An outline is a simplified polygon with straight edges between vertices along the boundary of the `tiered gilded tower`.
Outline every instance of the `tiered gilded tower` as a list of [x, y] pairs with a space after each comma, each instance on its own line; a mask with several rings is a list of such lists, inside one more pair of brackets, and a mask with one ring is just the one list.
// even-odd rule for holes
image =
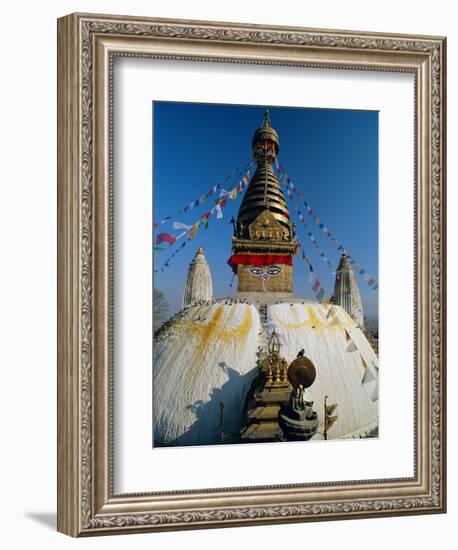
[[258, 166], [251, 180], [240, 207], [232, 241], [232, 250], [233, 254], [229, 260], [229, 264], [238, 278], [238, 292], [273, 292], [292, 293], [292, 274], [293, 258], [297, 249], [293, 226], [283, 193], [273, 168], [274, 163], [279, 151], [279, 136], [271, 124], [269, 114], [266, 110], [261, 127], [255, 131], [252, 142], [253, 158]]
[[344, 254], [342, 254], [336, 274], [334, 293], [334, 298], [337, 304], [342, 306], [359, 327], [364, 328], [364, 312], [361, 297], [353, 269], [348, 261], [348, 257]]
[[186, 307], [194, 303], [201, 301], [207, 301], [213, 298], [212, 278], [208, 264], [204, 255], [203, 247], [199, 246], [196, 254], [189, 267], [187, 279], [183, 297], [183, 307]]

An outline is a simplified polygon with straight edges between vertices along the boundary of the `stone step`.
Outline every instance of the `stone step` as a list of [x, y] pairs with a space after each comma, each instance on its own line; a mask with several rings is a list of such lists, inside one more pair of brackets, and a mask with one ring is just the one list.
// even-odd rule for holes
[[269, 386], [265, 386], [261, 391], [256, 393], [255, 397], [258, 401], [263, 403], [267, 406], [287, 403], [289, 400], [291, 392], [291, 387], [285, 384], [283, 387], [278, 387], [270, 388]]
[[247, 412], [247, 419], [260, 422], [268, 421], [269, 420], [276, 421], [278, 416], [278, 412], [281, 407], [277, 404], [270, 404], [266, 406], [256, 406]]
[[246, 429], [241, 435], [242, 440], [261, 441], [275, 441], [280, 438], [282, 433], [280, 428], [277, 422], [264, 422], [259, 424], [254, 423], [249, 425]]

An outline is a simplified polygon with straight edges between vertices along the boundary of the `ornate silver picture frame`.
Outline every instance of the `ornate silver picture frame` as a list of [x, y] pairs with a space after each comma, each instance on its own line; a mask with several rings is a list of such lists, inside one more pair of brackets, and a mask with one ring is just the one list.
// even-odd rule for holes
[[[445, 353], [445, 80], [446, 39], [442, 37], [394, 35], [344, 31], [85, 14], [74, 14], [58, 19], [58, 505], [58, 530], [72, 536], [85, 536], [137, 532], [223, 527], [446, 512]], [[116, 220], [113, 208], [113, 62], [118, 57], [257, 65], [400, 73], [410, 73], [415, 80], [414, 109], [414, 288], [414, 416], [413, 451], [414, 473], [412, 477], [342, 481], [331, 479], [318, 483], [306, 483], [298, 476], [297, 483], [146, 492], [121, 494], [114, 492], [114, 333], [113, 329], [115, 268], [113, 242]]]

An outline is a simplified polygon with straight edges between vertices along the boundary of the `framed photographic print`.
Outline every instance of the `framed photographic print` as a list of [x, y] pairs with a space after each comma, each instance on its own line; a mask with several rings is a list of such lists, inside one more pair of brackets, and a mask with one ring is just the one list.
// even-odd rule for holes
[[84, 14], [73, 14], [58, 20], [58, 187], [59, 199], [58, 530], [74, 536], [445, 512], [445, 38]]

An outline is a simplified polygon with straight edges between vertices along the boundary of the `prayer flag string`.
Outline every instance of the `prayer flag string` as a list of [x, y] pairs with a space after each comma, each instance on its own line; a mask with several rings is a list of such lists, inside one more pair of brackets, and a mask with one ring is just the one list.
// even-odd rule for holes
[[165, 242], [172, 246], [179, 239], [186, 235], [189, 238], [194, 238], [201, 223], [202, 223], [206, 229], [208, 226], [208, 219], [212, 214], [216, 214], [217, 219], [221, 219], [223, 216], [221, 208], [226, 206], [228, 199], [235, 200], [240, 192], [242, 192], [248, 186], [250, 173], [253, 162], [250, 162], [245, 169], [245, 173], [237, 178], [238, 183], [229, 190], [221, 189], [220, 194], [220, 198], [216, 200], [215, 206], [201, 216], [200, 219], [193, 224], [189, 225], [176, 221], [173, 222], [172, 227], [175, 229], [187, 229], [179, 235], [175, 236], [167, 232], [162, 232], [157, 235], [155, 244], [157, 246]]
[[317, 240], [313, 234], [308, 228], [308, 226], [302, 213], [299, 209], [299, 207], [295, 200], [291, 190], [290, 186], [285, 186], [285, 182], [287, 178], [283, 177], [279, 177], [279, 181], [281, 186], [285, 189], [286, 193], [290, 200], [294, 210], [304, 227], [307, 228], [307, 234], [312, 244], [317, 250], [320, 257], [327, 265], [330, 270], [334, 275], [335, 271], [328, 257], [322, 252]]
[[301, 252], [301, 256], [304, 261], [308, 267], [309, 271], [308, 281], [311, 286], [313, 293], [318, 301], [323, 302], [329, 302], [329, 297], [326, 293], [321, 282], [317, 276], [314, 270], [310, 259], [300, 244]]
[[279, 180], [286, 189], [287, 194], [291, 199], [293, 191], [302, 202], [306, 209], [308, 214], [314, 222], [331, 241], [337, 250], [348, 257], [348, 262], [353, 268], [366, 282], [373, 290], [378, 290], [378, 285], [377, 280], [368, 273], [362, 265], [356, 262], [349, 253], [348, 251], [315, 214], [310, 205], [304, 198], [302, 194], [294, 184], [282, 165], [277, 158], [276, 167], [279, 172]]
[[153, 224], [153, 226], [155, 229], [179, 215], [190, 211], [204, 203], [206, 199], [217, 193], [218, 190], [233, 177], [236, 173], [240, 172], [244, 172], [254, 163], [250, 160], [245, 159], [243, 163], [235, 168], [231, 173], [220, 181], [220, 182], [213, 186], [205, 193], [184, 207], [178, 210], [172, 214]]
[[[170, 262], [185, 246], [188, 241], [194, 239], [199, 229], [203, 225], [207, 230], [209, 219], [212, 215], [216, 215], [216, 219], [223, 219], [222, 209], [227, 205], [229, 199], [235, 200], [248, 187], [249, 183], [250, 170], [253, 163], [250, 163], [245, 173], [234, 187], [228, 191], [222, 190], [221, 196], [216, 202], [215, 206], [205, 213], [192, 225], [179, 224], [179, 228], [187, 229], [176, 238], [170, 235], [161, 233], [157, 237], [156, 245], [162, 242], [167, 242], [172, 246], [177, 240], [186, 235], [187, 239], [181, 245], [162, 265], [160, 269], [155, 269], [153, 273], [162, 272], [170, 266]], [[162, 252], [165, 249], [155, 246], [153, 250]]]

